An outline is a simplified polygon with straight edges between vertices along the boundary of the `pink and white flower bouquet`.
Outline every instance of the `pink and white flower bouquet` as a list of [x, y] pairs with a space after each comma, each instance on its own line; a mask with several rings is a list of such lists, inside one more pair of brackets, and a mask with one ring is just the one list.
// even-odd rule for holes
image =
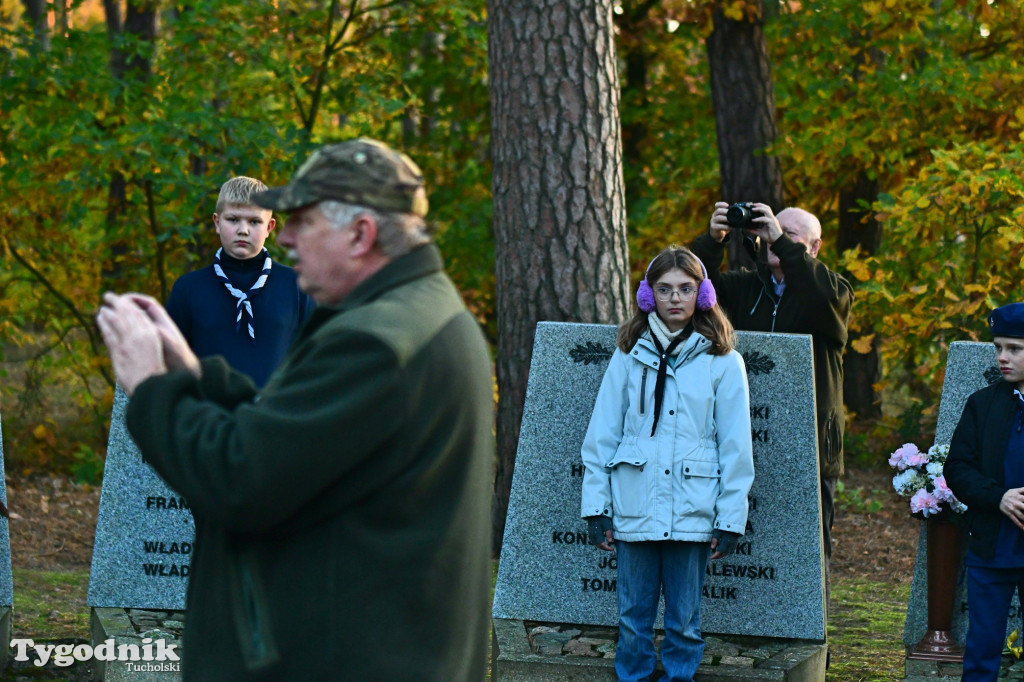
[[941, 513], [945, 507], [959, 514], [967, 510], [967, 506], [956, 499], [946, 483], [943, 473], [943, 467], [948, 455], [949, 445], [934, 445], [925, 452], [921, 452], [914, 443], [906, 443], [892, 453], [887, 462], [899, 472], [893, 478], [893, 487], [900, 496], [909, 498], [911, 513], [925, 517]]

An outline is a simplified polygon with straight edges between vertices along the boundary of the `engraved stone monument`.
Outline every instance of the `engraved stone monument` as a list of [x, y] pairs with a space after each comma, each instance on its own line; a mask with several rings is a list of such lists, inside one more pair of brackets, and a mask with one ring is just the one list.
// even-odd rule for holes
[[[1004, 380], [995, 362], [994, 346], [990, 343], [970, 342], [952, 342], [949, 347], [935, 438], [936, 444], [949, 444], [968, 397], [976, 391], [990, 384]], [[903, 637], [906, 647], [914, 647], [927, 632], [927, 547], [925, 526], [922, 522]], [[968, 622], [967, 609], [966, 568], [961, 566], [954, 593], [952, 635], [961, 646], [965, 643]], [[1007, 627], [1007, 634], [1020, 626], [1019, 595], [1013, 599]]]
[[[597, 550], [587, 542], [586, 524], [580, 517], [580, 493], [583, 471], [580, 450], [602, 377], [615, 347], [616, 330], [614, 326], [542, 322], [538, 324], [492, 612], [498, 646], [497, 679], [546, 679], [537, 668], [524, 677], [523, 668], [532, 654], [516, 637], [523, 621], [600, 626], [617, 625], [615, 555]], [[744, 357], [748, 378], [755, 473], [746, 532], [734, 555], [709, 563], [702, 601], [703, 632], [821, 643], [825, 640], [825, 601], [812, 354], [810, 336], [738, 332], [737, 349]], [[824, 670], [824, 646], [810, 665]]]
[[[124, 425], [128, 399], [119, 386], [114, 398], [87, 600], [92, 612], [92, 638], [94, 647], [111, 636], [118, 641], [138, 644], [143, 638], [164, 639], [176, 645], [183, 625], [186, 591], [194, 539], [194, 525], [187, 501], [169, 488], [150, 466], [146, 464]], [[105, 679], [123, 679], [113, 668], [118, 661], [106, 665]]]

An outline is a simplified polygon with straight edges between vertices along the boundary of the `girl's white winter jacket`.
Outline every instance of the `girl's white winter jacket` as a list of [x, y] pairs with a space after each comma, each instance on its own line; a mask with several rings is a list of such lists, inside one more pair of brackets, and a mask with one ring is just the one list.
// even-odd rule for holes
[[746, 528], [748, 493], [754, 478], [747, 379], [743, 360], [735, 350], [725, 355], [710, 355], [711, 341], [693, 331], [676, 357], [670, 357], [657, 431], [652, 438], [654, 391], [660, 357], [647, 331], [628, 354], [616, 349], [602, 382], [582, 450], [584, 469], [581, 516], [611, 516], [615, 539], [626, 541], [710, 541], [713, 528], [741, 534]]

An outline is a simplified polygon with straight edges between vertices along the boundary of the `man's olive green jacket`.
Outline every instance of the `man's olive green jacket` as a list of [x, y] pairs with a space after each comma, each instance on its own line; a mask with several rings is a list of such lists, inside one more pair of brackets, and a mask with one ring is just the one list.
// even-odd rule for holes
[[190, 579], [183, 650], [183, 673], [186, 680], [429, 680], [483, 680], [488, 627], [490, 488], [494, 453], [492, 368], [487, 348], [477, 324], [442, 269], [440, 255], [431, 244], [396, 259], [353, 291], [340, 305], [316, 309], [262, 392], [218, 359], [204, 360], [201, 380], [183, 371], [152, 378], [139, 386], [128, 407], [127, 424], [144, 457], [189, 502], [196, 521], [197, 537]]

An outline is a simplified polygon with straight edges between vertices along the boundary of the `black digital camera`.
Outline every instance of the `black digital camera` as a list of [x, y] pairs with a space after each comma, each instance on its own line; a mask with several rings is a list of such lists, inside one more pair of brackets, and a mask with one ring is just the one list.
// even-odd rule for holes
[[727, 210], [726, 216], [726, 220], [729, 225], [734, 228], [745, 228], [750, 227], [755, 213], [754, 204], [749, 202], [741, 202], [730, 205]]

